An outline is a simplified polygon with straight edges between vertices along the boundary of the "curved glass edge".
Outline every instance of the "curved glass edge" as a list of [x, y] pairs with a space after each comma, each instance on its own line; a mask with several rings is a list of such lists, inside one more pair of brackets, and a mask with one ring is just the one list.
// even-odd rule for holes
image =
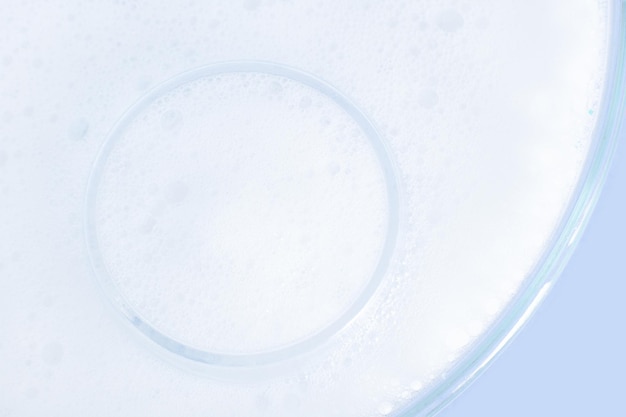
[[594, 128], [592, 147], [572, 201], [553, 237], [551, 244], [536, 268], [525, 281], [524, 287], [503, 312], [487, 333], [483, 341], [472, 348], [458, 363], [455, 368], [438, 382], [434, 383], [433, 388], [397, 414], [398, 417], [429, 417], [435, 415], [454, 399], [484, 371], [519, 332], [551, 289], [573, 253], [596, 204], [607, 176], [620, 134], [625, 132], [626, 120], [626, 0], [612, 0], [608, 7], [608, 51], [605, 82], [598, 119]]
[[[373, 295], [382, 280], [393, 253], [399, 228], [399, 194], [394, 164], [387, 145], [370, 119], [347, 97], [343, 95], [330, 84], [304, 71], [284, 65], [266, 61], [231, 61], [211, 64], [181, 73], [156, 86], [127, 109], [107, 136], [94, 161], [87, 185], [84, 206], [86, 215], [84, 221], [84, 236], [92, 269], [100, 287], [114, 309], [118, 310], [139, 332], [166, 350], [187, 360], [210, 366], [241, 368], [271, 365], [294, 356], [302, 355], [322, 344], [329, 338], [352, 321]], [[286, 78], [307, 86], [328, 97], [354, 120], [368, 138], [375, 152], [385, 179], [389, 211], [386, 236], [379, 260], [370, 280], [364, 287], [358, 298], [332, 323], [310, 336], [283, 347], [266, 351], [242, 354], [233, 354], [200, 349], [171, 337], [157, 328], [140, 314], [123, 295], [111, 280], [106, 263], [101, 252], [95, 217], [95, 208], [100, 180], [108, 158], [123, 132], [140, 112], [165, 93], [200, 78], [227, 73], [239, 73], [244, 72], [267, 74]]]

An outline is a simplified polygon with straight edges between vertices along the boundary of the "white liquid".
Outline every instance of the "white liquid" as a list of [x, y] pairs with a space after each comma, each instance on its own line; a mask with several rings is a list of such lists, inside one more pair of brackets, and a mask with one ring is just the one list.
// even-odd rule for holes
[[[606, 3], [589, 0], [506, 1], [322, 2], [257, 1], [148, 4], [98, 2], [91, 4], [76, 0], [35, 5], [12, 2], [0, 17], [0, 341], [0, 415], [374, 416], [393, 415], [432, 387], [491, 325], [539, 261], [572, 197], [584, 165], [602, 92], [606, 42]], [[379, 283], [351, 318], [321, 341], [267, 367], [247, 364], [244, 372], [219, 364], [191, 373], [177, 357], [144, 336], [118, 312], [120, 300], [100, 288], [84, 238], [85, 198], [99, 150], [105, 142], [115, 143], [99, 171], [91, 223], [99, 244], [97, 250], [115, 291], [142, 319], [176, 341], [210, 353], [245, 355], [276, 351], [308, 339], [334, 323], [360, 299], [384, 254], [392, 214], [397, 211], [399, 230]], [[374, 125], [394, 169], [390, 175], [372, 137], [335, 98], [291, 77], [254, 73], [200, 77], [185, 89], [169, 89], [131, 115], [124, 113], [151, 88], [190, 69], [214, 63], [270, 61], [322, 79], [344, 96]], [[398, 207], [390, 210], [389, 174], [398, 188]], [[120, 135], [111, 140], [112, 129], [121, 119], [126, 121]]]

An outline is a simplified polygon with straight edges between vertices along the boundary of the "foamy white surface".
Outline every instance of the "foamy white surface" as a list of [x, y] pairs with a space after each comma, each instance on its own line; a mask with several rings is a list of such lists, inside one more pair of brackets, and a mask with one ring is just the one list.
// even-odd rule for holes
[[374, 148], [360, 126], [331, 98], [314, 89], [283, 76], [245, 72], [202, 75], [162, 93], [131, 116], [112, 145], [111, 153], [101, 157], [103, 167], [91, 186], [99, 188], [93, 202], [92, 222], [109, 280], [144, 320], [177, 340], [204, 350], [234, 353], [250, 353], [293, 343], [325, 328], [350, 307], [373, 276], [385, 241], [388, 213], [385, 179]]
[[[0, 20], [0, 415], [186, 416], [392, 416], [432, 386], [492, 324], [544, 253], [574, 193], [589, 149], [603, 85], [607, 3], [589, 0], [496, 1], [356, 1], [90, 2], [88, 1], [5, 2]], [[389, 263], [374, 293], [351, 321], [320, 344], [280, 364], [239, 372], [220, 365], [191, 372], [186, 363], [140, 334], [118, 311], [96, 277], [84, 239], [88, 180], [100, 149], [129, 107], [162, 81], [203, 65], [239, 60], [272, 62], [312, 74], [333, 86], [370, 119], [388, 151], [399, 196], [399, 231]], [[288, 77], [248, 73], [205, 77], [167, 92], [130, 118], [101, 169], [92, 221], [108, 276], [118, 292], [144, 320], [176, 340], [206, 351], [231, 354], [266, 352], [299, 342], [336, 320], [364, 290], [382, 253], [390, 215], [388, 185], [371, 139], [333, 98]]]

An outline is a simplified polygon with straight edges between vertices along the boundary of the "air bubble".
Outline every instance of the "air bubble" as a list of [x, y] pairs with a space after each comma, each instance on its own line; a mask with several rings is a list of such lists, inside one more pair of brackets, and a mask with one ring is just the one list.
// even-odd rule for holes
[[248, 10], [257, 10], [261, 3], [261, 0], [244, 0], [244, 7]]
[[424, 385], [422, 381], [416, 380], [417, 381], [413, 381], [410, 385], [410, 389], [414, 392], [418, 392], [423, 389]]
[[188, 186], [182, 181], [177, 181], [170, 184], [166, 191], [166, 200], [170, 203], [175, 204], [183, 202], [186, 198], [189, 192]]
[[418, 102], [421, 107], [428, 109], [435, 107], [439, 100], [438, 96], [435, 90], [429, 89], [425, 89], [420, 91], [418, 95]]
[[275, 95], [279, 95], [283, 90], [283, 86], [278, 82], [275, 81], [270, 84], [270, 93]]
[[383, 416], [387, 416], [391, 414], [393, 410], [393, 405], [389, 403], [384, 403], [380, 405], [378, 409], [379, 414]]
[[33, 387], [28, 387], [30, 388], [27, 388], [24, 394], [26, 397], [27, 398], [32, 400], [33, 399], [37, 398], [37, 397], [39, 394], [39, 392], [37, 388]]
[[64, 353], [62, 345], [57, 342], [53, 342], [46, 345], [42, 350], [42, 358], [45, 363], [49, 365], [55, 365], [61, 362], [63, 358]]
[[68, 135], [71, 140], [78, 141], [84, 139], [88, 131], [89, 127], [88, 122], [84, 119], [81, 118], [74, 121], [70, 126], [68, 130]]
[[154, 229], [156, 225], [156, 221], [153, 217], [149, 217], [144, 221], [140, 227], [140, 232], [144, 234], [148, 234], [152, 232]]
[[449, 9], [450, 10], [445, 10], [439, 13], [436, 20], [438, 27], [442, 30], [446, 32], [454, 32], [460, 29], [464, 24], [464, 20], [461, 14], [455, 10]]
[[167, 131], [171, 131], [175, 130], [181, 126], [182, 122], [182, 115], [179, 111], [175, 110], [167, 110], [163, 115], [161, 119], [161, 127]]

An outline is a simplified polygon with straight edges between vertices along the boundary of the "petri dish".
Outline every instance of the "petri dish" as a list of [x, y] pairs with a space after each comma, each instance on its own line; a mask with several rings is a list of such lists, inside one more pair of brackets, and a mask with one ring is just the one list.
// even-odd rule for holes
[[582, 232], [604, 181], [624, 114], [624, 1], [437, 2], [245, 0], [194, 2], [119, 1], [101, 5], [82, 1], [10, 2], [0, 17], [0, 100], [3, 104], [0, 125], [0, 278], [0, 351], [5, 359], [0, 366], [0, 415], [90, 415], [409, 416], [432, 416], [485, 368], [531, 315], [563, 268]]

